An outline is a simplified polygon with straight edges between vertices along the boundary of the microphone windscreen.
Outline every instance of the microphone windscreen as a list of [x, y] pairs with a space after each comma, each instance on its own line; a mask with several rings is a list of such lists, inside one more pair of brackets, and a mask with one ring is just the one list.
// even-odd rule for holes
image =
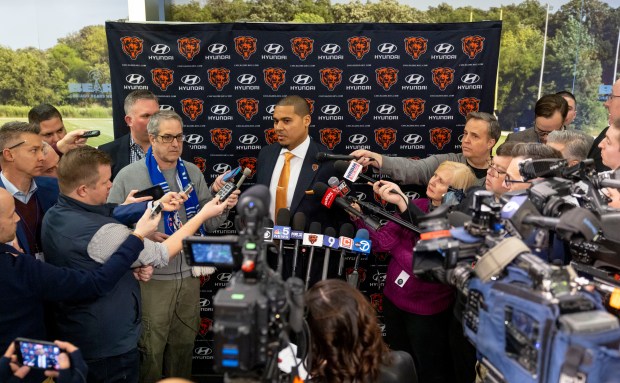
[[337, 236], [336, 230], [332, 227], [327, 227], [325, 230], [324, 234], [328, 236], [335, 237]]
[[318, 152], [315, 157], [316, 160], [319, 161], [324, 161], [326, 158], [326, 154], [328, 153], [322, 152]]
[[355, 232], [354, 226], [350, 223], [345, 223], [341, 226], [340, 231], [340, 236], [348, 237], [351, 238], [354, 236]]
[[309, 227], [309, 233], [318, 234], [320, 234], [322, 228], [320, 223], [318, 222], [311, 222], [310, 226]]
[[314, 193], [315, 198], [322, 199], [328, 190], [329, 188], [327, 184], [320, 182], [318, 182], [313, 185], [312, 189]]
[[306, 217], [304, 213], [302, 212], [298, 212], [294, 215], [293, 220], [292, 229], [296, 231], [304, 231], [305, 229], [306, 221]]
[[365, 239], [369, 239], [369, 233], [367, 229], [359, 229], [355, 235], [356, 238]]
[[250, 176], [252, 171], [250, 170], [252, 169], [250, 169], [246, 167], [246, 169], [245, 167], [242, 174], [247, 177], [249, 177]]
[[290, 222], [290, 212], [288, 208], [282, 208], [278, 210], [278, 211], [276, 219], [276, 222], [278, 226], [288, 226]]
[[328, 185], [331, 187], [337, 187], [340, 183], [337, 177], [333, 176], [331, 177], [330, 177], [328, 181]]
[[340, 160], [339, 160], [334, 162], [334, 168], [339, 176], [341, 176], [345, 174], [348, 168], [350, 163], [348, 161]]

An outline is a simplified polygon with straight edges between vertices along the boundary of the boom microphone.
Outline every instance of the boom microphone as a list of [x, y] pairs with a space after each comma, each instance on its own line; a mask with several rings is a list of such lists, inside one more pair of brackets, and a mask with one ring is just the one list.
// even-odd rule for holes
[[354, 208], [346, 200], [339, 196], [330, 188], [326, 184], [321, 182], [316, 182], [313, 187], [314, 195], [321, 199], [321, 204], [329, 208], [334, 204], [351, 214], [363, 220], [368, 226], [374, 230], [380, 229], [381, 225], [380, 223], [371, 217], [365, 215]]
[[320, 162], [334, 160], [343, 160], [348, 161], [357, 159], [357, 157], [351, 155], [347, 155], [333, 154], [325, 152], [318, 152], [316, 155], [316, 160]]

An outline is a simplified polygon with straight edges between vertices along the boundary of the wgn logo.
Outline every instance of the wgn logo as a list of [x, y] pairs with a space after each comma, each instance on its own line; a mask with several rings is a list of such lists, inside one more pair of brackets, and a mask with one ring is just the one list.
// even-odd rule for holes
[[230, 170], [231, 170], [231, 165], [224, 163], [219, 163], [213, 166], [213, 171], [217, 173], [222, 174]]
[[383, 104], [383, 105], [378, 106], [376, 110], [377, 112], [378, 113], [382, 115], [389, 115], [393, 114], [396, 110], [396, 109], [397, 108], [392, 105], [387, 104]]
[[418, 85], [424, 82], [425, 79], [424, 76], [423, 76], [419, 74], [411, 74], [405, 77], [405, 82], [411, 85]]
[[432, 107], [432, 112], [436, 114], [443, 115], [450, 113], [451, 109], [450, 106], [449, 106], [445, 104], [439, 104]]
[[272, 54], [273, 55], [282, 53], [284, 51], [284, 47], [283, 46], [279, 44], [272, 43], [270, 44], [265, 45], [264, 49], [268, 54]]
[[436, 52], [440, 54], [448, 54], [453, 52], [454, 50], [454, 46], [448, 43], [440, 43], [442, 44], [437, 44], [434, 48], [435, 52]]
[[224, 105], [215, 105], [211, 107], [211, 113], [215, 114], [216, 115], [223, 115], [228, 114], [230, 110], [228, 106]]
[[168, 45], [164, 44], [156, 44], [151, 46], [151, 51], [155, 54], [159, 55], [163, 55], [168, 53], [170, 52], [170, 48]]
[[224, 53], [227, 52], [227, 46], [223, 44], [219, 43], [213, 43], [215, 44], [211, 44], [208, 48], [209, 53], [216, 55], [219, 55]]
[[142, 84], [145, 80], [144, 76], [143, 76], [139, 74], [130, 74], [126, 76], [126, 82], [127, 82], [133, 85], [137, 85]]
[[336, 105], [326, 105], [321, 108], [321, 112], [324, 114], [329, 115], [335, 115], [339, 113], [341, 108]]
[[312, 81], [312, 77], [308, 75], [302, 74], [298, 74], [300, 75], [296, 75], [293, 79], [294, 82], [299, 85], [306, 85], [311, 83]]
[[186, 136], [186, 140], [185, 141], [189, 144], [191, 144], [196, 145], [201, 143], [204, 141], [204, 137], [198, 134], [190, 134]]
[[201, 82], [201, 78], [199, 76], [195, 75], [186, 75], [181, 78], [181, 82], [182, 82], [187, 85], [196, 85], [200, 83]]
[[354, 134], [349, 137], [349, 142], [355, 145], [361, 145], [367, 142], [368, 140], [367, 136], [366, 136], [362, 134]]
[[368, 82], [369, 80], [368, 76], [361, 74], [355, 74], [349, 77], [349, 81], [353, 84], [358, 85], [362, 85]]
[[237, 81], [241, 84], [245, 85], [249, 85], [255, 83], [257, 80], [256, 76], [249, 74], [243, 74], [237, 77]]
[[338, 44], [325, 44], [321, 47], [321, 51], [326, 54], [331, 55], [336, 54], [340, 52], [341, 48]]
[[397, 47], [395, 44], [389, 43], [382, 43], [377, 47], [378, 51], [384, 54], [391, 54], [397, 51]]

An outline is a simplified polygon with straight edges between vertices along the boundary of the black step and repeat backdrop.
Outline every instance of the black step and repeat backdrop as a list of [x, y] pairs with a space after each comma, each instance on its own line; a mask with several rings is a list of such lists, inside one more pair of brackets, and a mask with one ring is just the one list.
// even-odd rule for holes
[[[307, 99], [312, 107], [311, 137], [338, 153], [348, 153], [357, 149], [367, 149], [385, 154], [421, 158], [437, 153], [458, 152], [467, 113], [471, 111], [492, 112], [498, 63], [501, 21], [449, 24], [289, 24], [245, 23], [223, 24], [162, 24], [106, 23], [110, 61], [115, 135], [119, 137], [129, 131], [124, 123], [123, 100], [130, 91], [147, 88], [158, 95], [161, 109], [173, 109], [183, 117], [187, 143], [195, 155], [194, 160], [209, 182], [225, 171], [240, 165], [256, 171], [256, 157], [262, 147], [274, 142], [271, 115], [278, 98], [295, 93]], [[213, 314], [212, 295], [230, 279], [230, 273], [218, 273], [203, 279], [200, 306], [203, 318], [194, 353], [195, 374], [211, 373], [213, 342], [211, 330]], [[381, 316], [386, 267], [390, 255], [379, 253], [364, 261], [360, 271], [361, 287]], [[374, 200], [371, 189], [359, 184], [354, 191], [363, 199]], [[225, 222], [215, 234], [234, 234], [234, 227], [231, 219]], [[423, 194], [424, 190], [412, 189], [408, 193], [413, 197]], [[253, 184], [251, 176], [245, 187]]]

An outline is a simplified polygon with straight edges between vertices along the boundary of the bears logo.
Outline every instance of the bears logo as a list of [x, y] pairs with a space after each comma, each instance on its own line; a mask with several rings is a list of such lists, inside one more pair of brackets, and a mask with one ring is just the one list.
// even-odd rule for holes
[[235, 49], [238, 54], [242, 56], [244, 60], [248, 60], [252, 54], [256, 52], [257, 43], [257, 39], [253, 37], [247, 36], [239, 36], [234, 39], [235, 43]]
[[206, 159], [202, 157], [194, 157], [193, 160], [195, 165], [199, 168], [202, 173], [204, 173], [206, 169]]
[[208, 79], [210, 84], [215, 87], [217, 91], [221, 91], [225, 85], [227, 85], [230, 81], [230, 70], [226, 68], [209, 68], [208, 71]]
[[224, 128], [216, 128], [210, 130], [212, 143], [220, 150], [224, 150], [232, 141], [232, 130]]
[[379, 293], [375, 293], [370, 295], [371, 304], [375, 309], [377, 312], [382, 313], [383, 311], [383, 294]]
[[322, 84], [327, 87], [328, 91], [333, 91], [337, 85], [339, 85], [342, 81], [342, 75], [343, 71], [338, 68], [324, 68], [320, 70], [320, 79]]
[[202, 317], [200, 323], [199, 334], [204, 337], [211, 329], [213, 324], [213, 320], [205, 317]]
[[132, 60], [136, 60], [139, 55], [143, 52], [143, 40], [137, 37], [133, 36], [126, 36], [119, 38], [122, 44], [122, 48], [123, 52], [129, 56]]
[[183, 113], [191, 119], [189, 120], [195, 121], [203, 112], [203, 100], [198, 99], [194, 98], [189, 98], [181, 100]]
[[210, 279], [210, 275], [202, 275], [199, 277], [200, 281], [200, 286], [203, 287], [207, 281], [208, 282]]
[[349, 52], [356, 57], [357, 60], [361, 60], [364, 56], [366, 54], [370, 51], [370, 45], [371, 39], [367, 37], [363, 36], [355, 36], [347, 39], [349, 46]]
[[369, 109], [369, 100], [362, 98], [354, 98], [348, 100], [348, 110], [351, 115], [358, 121], [359, 121], [368, 113]]
[[312, 114], [314, 110], [314, 105], [315, 101], [309, 98], [305, 98], [305, 99], [308, 104], [310, 112], [310, 114]]
[[272, 90], [277, 91], [281, 85], [285, 83], [285, 76], [286, 70], [279, 68], [275, 68], [271, 67], [263, 70], [264, 74], [264, 80], [267, 85], [271, 87]]
[[450, 68], [444, 67], [440, 67], [432, 69], [432, 75], [433, 82], [440, 90], [444, 91], [447, 87], [449, 85], [454, 81], [454, 76], [455, 70]]
[[387, 205], [387, 201], [383, 200], [379, 194], [374, 192], [373, 191], [375, 201], [380, 204], [385, 208]]
[[397, 81], [398, 77], [398, 70], [394, 68], [388, 67], [383, 67], [375, 70], [377, 83], [387, 92]]
[[446, 128], [442, 127], [443, 128], [433, 128], [429, 130], [430, 136], [430, 141], [437, 149], [442, 150], [446, 144], [450, 142], [451, 138], [451, 129]]
[[170, 69], [164, 68], [156, 68], [151, 70], [153, 83], [163, 91], [166, 91], [169, 85], [173, 84], [173, 75], [174, 71]]
[[200, 46], [201, 40], [193, 37], [185, 37], [177, 40], [179, 53], [183, 56], [189, 61], [192, 61], [195, 56], [200, 52]]
[[409, 98], [403, 100], [403, 110], [406, 115], [414, 122], [424, 111], [425, 100], [418, 98]]
[[422, 54], [426, 53], [427, 49], [427, 44], [428, 40], [422, 37], [408, 37], [404, 39], [406, 51], [414, 60], [418, 60]]
[[313, 46], [314, 40], [306, 37], [295, 37], [289, 41], [291, 41], [292, 52], [303, 61], [313, 52]]
[[251, 98], [241, 98], [236, 101], [237, 105], [237, 109], [238, 113], [246, 119], [246, 121], [250, 121], [254, 115], [255, 116], [258, 112], [259, 101], [255, 99]]
[[321, 143], [327, 147], [331, 150], [333, 150], [335, 146], [341, 142], [341, 136], [342, 130], [335, 128], [324, 128], [319, 130]]
[[392, 128], [379, 128], [374, 130], [375, 134], [375, 138], [376, 142], [380, 145], [383, 150], [387, 150], [390, 146], [396, 142], [396, 130]]
[[265, 135], [265, 139], [268, 145], [275, 143], [278, 141], [276, 131], [275, 133], [275, 128], [271, 128], [264, 130]]
[[474, 59], [484, 48], [484, 42], [485, 38], [481, 36], [477, 35], [467, 36], [461, 39], [462, 43], [462, 49], [465, 54], [467, 54], [470, 59]]
[[243, 168], [248, 168], [251, 170], [251, 174], [246, 178], [253, 178], [256, 172], [256, 167], [257, 159], [254, 157], [245, 157], [238, 159], [238, 161], [239, 165]]
[[471, 112], [478, 112], [479, 110], [479, 106], [480, 100], [476, 98], [472, 97], [466, 97], [458, 100], [459, 106], [459, 111], [465, 118]]

